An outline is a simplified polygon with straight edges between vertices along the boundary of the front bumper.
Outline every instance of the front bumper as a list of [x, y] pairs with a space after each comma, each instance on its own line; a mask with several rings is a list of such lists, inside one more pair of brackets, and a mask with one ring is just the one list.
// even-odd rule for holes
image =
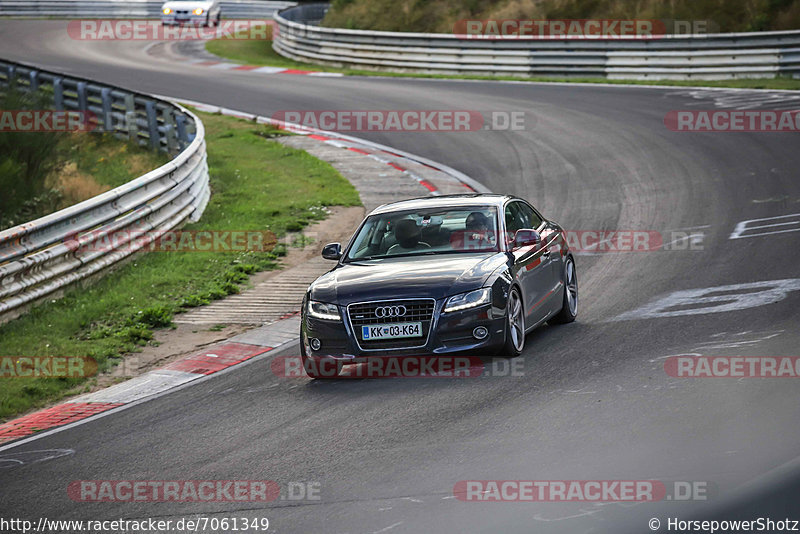
[[206, 24], [207, 16], [205, 13], [201, 15], [187, 14], [189, 15], [179, 15], [173, 14], [161, 16], [161, 23], [164, 25], [184, 25], [201, 26]]
[[[408, 341], [414, 348], [363, 349], [356, 338], [359, 332], [353, 329], [345, 307], [340, 306], [341, 321], [320, 320], [309, 315], [304, 307], [301, 320], [301, 341], [306, 355], [315, 358], [332, 358], [347, 363], [360, 363], [369, 358], [384, 357], [442, 355], [483, 355], [500, 348], [505, 343], [505, 308], [497, 308], [490, 304], [455, 312], [443, 313], [444, 300], [436, 301], [430, 332], [426, 340], [418, 338]], [[473, 336], [473, 330], [481, 325], [488, 330], [488, 336], [481, 341]], [[321, 345], [318, 350], [312, 350], [309, 340], [313, 338], [319, 339]]]

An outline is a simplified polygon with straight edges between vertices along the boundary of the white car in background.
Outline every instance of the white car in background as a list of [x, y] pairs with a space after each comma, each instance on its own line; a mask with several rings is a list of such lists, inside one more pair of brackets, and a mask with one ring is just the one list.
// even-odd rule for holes
[[211, 26], [218, 25], [221, 17], [221, 11], [220, 4], [217, 0], [203, 1], [195, 0], [179, 1], [168, 1], [163, 4], [161, 18], [162, 24], [167, 25], [180, 25]]

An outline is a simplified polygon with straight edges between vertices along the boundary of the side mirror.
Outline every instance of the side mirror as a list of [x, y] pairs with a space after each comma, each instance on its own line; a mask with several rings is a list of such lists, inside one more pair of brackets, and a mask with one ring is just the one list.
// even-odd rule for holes
[[534, 246], [540, 244], [542, 240], [540, 235], [536, 230], [530, 229], [521, 229], [516, 231], [514, 238], [513, 250], [529, 246]]
[[342, 254], [341, 245], [340, 243], [329, 243], [324, 246], [322, 250], [322, 258], [329, 260], [339, 260]]

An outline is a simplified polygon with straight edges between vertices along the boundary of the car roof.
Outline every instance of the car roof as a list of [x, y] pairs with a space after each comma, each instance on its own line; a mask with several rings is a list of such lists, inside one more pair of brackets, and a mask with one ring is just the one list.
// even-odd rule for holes
[[430, 208], [484, 205], [502, 207], [506, 201], [518, 198], [510, 195], [478, 193], [468, 194], [444, 195], [417, 198], [390, 203], [380, 206], [372, 211], [369, 215], [398, 211]]

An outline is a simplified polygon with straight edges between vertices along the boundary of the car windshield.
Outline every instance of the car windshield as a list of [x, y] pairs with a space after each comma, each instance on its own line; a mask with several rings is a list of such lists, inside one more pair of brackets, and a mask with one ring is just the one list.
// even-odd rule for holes
[[450, 208], [432, 208], [382, 213], [369, 217], [356, 236], [347, 256], [347, 260], [363, 260], [402, 256], [409, 256], [499, 251], [497, 239], [497, 209], [492, 206], [459, 206]]

